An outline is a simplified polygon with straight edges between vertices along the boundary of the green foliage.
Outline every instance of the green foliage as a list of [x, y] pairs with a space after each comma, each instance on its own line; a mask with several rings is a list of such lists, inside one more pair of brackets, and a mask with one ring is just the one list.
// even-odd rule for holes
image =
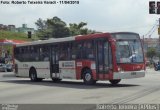
[[47, 24], [49, 31], [50, 32], [52, 33], [48, 36], [51, 37], [56, 38], [65, 37], [69, 36], [69, 30], [67, 26], [66, 27], [66, 23], [59, 18], [58, 17], [54, 17], [51, 19], [47, 19]]
[[37, 36], [40, 38], [49, 38], [53, 37], [54, 38], [65, 37], [69, 36], [69, 30], [67, 26], [66, 27], [66, 23], [59, 18], [57, 17], [53, 17], [52, 19], [42, 20], [43, 19], [38, 19], [36, 23], [35, 24], [37, 25], [38, 29]]
[[28, 39], [28, 38], [27, 34], [23, 33], [16, 32], [12, 32], [8, 31], [0, 30], [0, 39], [6, 39], [19, 40], [29, 41], [33, 39]]
[[69, 26], [70, 32], [71, 37], [72, 36], [77, 35], [82, 35], [87, 34], [88, 29], [86, 28], [82, 28], [88, 24], [83, 22], [82, 22], [78, 24], [74, 23], [70, 23], [69, 25], [70, 27]]
[[54, 17], [51, 19], [43, 20], [39, 18], [36, 23], [35, 23], [38, 29], [37, 34], [38, 37], [41, 38], [58, 38], [70, 36], [79, 35], [83, 35], [95, 33], [95, 31], [91, 30], [87, 29], [89, 28], [85, 28], [83, 27], [87, 25], [88, 24], [84, 22], [80, 22], [79, 24], [74, 23], [70, 23], [68, 28], [67, 25], [67, 24], [59, 18], [58, 17]]
[[47, 29], [46, 22], [46, 21], [41, 19], [40, 17], [35, 24], [36, 24], [39, 31], [43, 31], [43, 30]]
[[36, 31], [36, 36], [38, 36], [41, 40], [41, 38], [45, 38], [48, 37], [48, 33], [50, 33], [50, 32], [47, 28], [47, 24], [45, 20], [43, 20], [40, 18], [36, 21], [38, 22], [35, 22], [36, 25], [38, 29], [37, 33]]
[[149, 48], [147, 52], [147, 57], [151, 58], [151, 59], [155, 56], [157, 56], [157, 53], [155, 48]]

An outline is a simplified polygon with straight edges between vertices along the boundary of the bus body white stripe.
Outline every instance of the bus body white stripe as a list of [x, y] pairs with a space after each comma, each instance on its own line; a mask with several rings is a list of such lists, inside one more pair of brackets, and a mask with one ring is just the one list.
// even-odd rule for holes
[[29, 70], [32, 66], [33, 67], [36, 69], [37, 73], [37, 77], [40, 78], [50, 78], [50, 65], [49, 61], [45, 61], [44, 63], [44, 61], [38, 62], [20, 62], [17, 60], [16, 59], [16, 64], [18, 64], [18, 72], [17, 76], [24, 77], [29, 77]]
[[135, 78], [144, 77], [145, 75], [145, 71], [143, 70], [139, 71], [129, 71], [125, 72], [127, 71], [123, 72], [114, 72], [113, 75], [113, 79], [128, 79]]
[[76, 70], [75, 61], [59, 61], [60, 72], [61, 78], [70, 79], [76, 79]]

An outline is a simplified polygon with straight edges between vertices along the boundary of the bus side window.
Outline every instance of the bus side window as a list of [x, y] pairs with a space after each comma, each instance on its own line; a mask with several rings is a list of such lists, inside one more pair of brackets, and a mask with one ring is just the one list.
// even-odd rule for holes
[[112, 56], [111, 45], [109, 43], [109, 66], [111, 69], [113, 65], [112, 64]]
[[91, 59], [91, 60], [95, 58], [95, 53], [94, 55], [95, 51], [94, 53], [93, 41], [86, 41], [83, 46], [83, 58], [86, 59]]
[[20, 60], [20, 56], [19, 58], [20, 54], [20, 48], [15, 48], [14, 52], [15, 56], [16, 59]]
[[23, 58], [22, 57], [22, 49], [23, 48], [19, 47], [19, 53], [18, 58], [21, 62]]
[[104, 42], [104, 66], [105, 72], [108, 71], [109, 67], [109, 43], [108, 42]]
[[30, 49], [31, 56], [30, 54], [31, 58], [31, 62], [33, 60], [34, 61], [38, 61], [39, 59], [39, 48], [35, 46], [31, 46]]
[[26, 48], [25, 46], [24, 55], [24, 61], [29, 61], [30, 56], [29, 47], [28, 45]]
[[97, 52], [98, 56], [98, 59], [99, 65], [103, 65], [103, 43], [104, 42], [100, 41], [98, 43], [98, 54]]
[[48, 50], [47, 46], [44, 46], [40, 47], [40, 57], [41, 61], [49, 61], [49, 48]]
[[25, 47], [22, 47], [21, 50], [21, 56], [22, 54], [21, 59], [22, 63], [25, 59]]
[[76, 47], [75, 43], [71, 43], [71, 59], [74, 60], [76, 59]]
[[77, 42], [76, 45], [76, 51], [77, 49], [76, 55], [76, 59], [81, 59], [82, 57], [82, 43], [81, 42]]
[[59, 60], [65, 60], [66, 58], [66, 49], [65, 51], [66, 47], [65, 49], [66, 44], [61, 43], [60, 45], [60, 49]]

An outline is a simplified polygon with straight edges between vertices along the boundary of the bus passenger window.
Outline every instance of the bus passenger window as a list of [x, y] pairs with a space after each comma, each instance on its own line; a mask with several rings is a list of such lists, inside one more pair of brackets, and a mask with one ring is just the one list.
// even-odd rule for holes
[[29, 59], [32, 61], [38, 61], [39, 59], [39, 48], [37, 47], [32, 46], [30, 49], [31, 56], [30, 54], [31, 58]]
[[83, 58], [86, 59], [94, 59], [95, 54], [94, 56], [94, 50], [93, 45], [91, 41], [87, 42], [85, 42], [83, 46]]
[[98, 45], [98, 57], [99, 65], [103, 65], [103, 46], [102, 41], [100, 42], [99, 40]]
[[42, 61], [49, 61], [49, 52], [47, 48], [45, 47], [41, 47], [40, 50], [40, 57]]
[[82, 43], [78, 43], [76, 46], [77, 54], [76, 52], [76, 57], [77, 59], [81, 59], [82, 49]]
[[104, 71], [107, 72], [109, 68], [109, 46], [108, 42], [105, 42], [104, 45]]
[[72, 50], [72, 49], [69, 42], [61, 44], [60, 43], [59, 57], [60, 60], [70, 60], [72, 56], [72, 52], [71, 54]]
[[76, 59], [76, 48], [75, 44], [72, 43], [71, 46], [71, 59], [74, 59], [72, 60]]
[[59, 56], [60, 61], [61, 60], [65, 60], [65, 53], [61, 52]]

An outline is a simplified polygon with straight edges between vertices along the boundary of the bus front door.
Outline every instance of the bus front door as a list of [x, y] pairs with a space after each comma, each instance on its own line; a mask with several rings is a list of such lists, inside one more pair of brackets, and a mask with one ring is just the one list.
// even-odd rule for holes
[[58, 47], [55, 46], [52, 48], [51, 57], [52, 55], [51, 60], [51, 75], [52, 73], [51, 77], [58, 78], [60, 77], [57, 75], [59, 72], [59, 58], [58, 51]]
[[109, 72], [109, 44], [107, 40], [105, 39], [98, 39], [96, 42], [96, 48], [97, 52], [95, 53], [97, 53], [96, 57], [97, 55], [96, 65], [97, 75], [97, 79], [105, 79], [106, 76]]

